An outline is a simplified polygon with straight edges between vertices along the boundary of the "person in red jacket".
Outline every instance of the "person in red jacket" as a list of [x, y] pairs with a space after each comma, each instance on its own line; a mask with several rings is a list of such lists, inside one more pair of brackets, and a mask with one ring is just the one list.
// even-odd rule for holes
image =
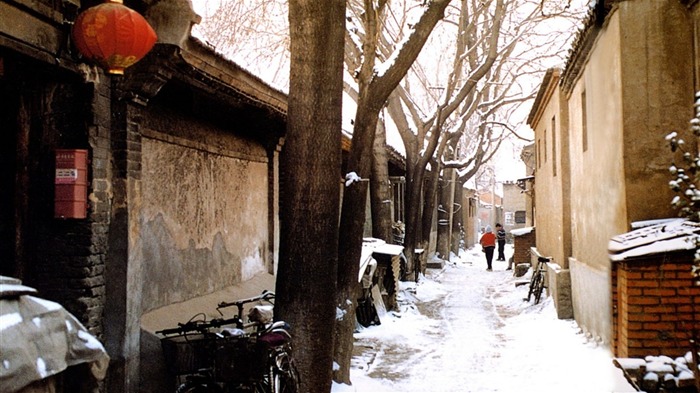
[[492, 230], [491, 226], [487, 225], [484, 233], [481, 237], [479, 241], [482, 247], [482, 249], [485, 253], [487, 265], [487, 271], [492, 271], [492, 263], [496, 242], [496, 237]]

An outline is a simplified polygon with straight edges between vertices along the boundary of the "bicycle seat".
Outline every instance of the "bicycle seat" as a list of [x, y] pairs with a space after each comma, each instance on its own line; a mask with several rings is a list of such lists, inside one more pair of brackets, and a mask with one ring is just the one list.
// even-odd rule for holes
[[242, 337], [246, 335], [245, 331], [241, 329], [237, 328], [223, 328], [221, 332], [222, 335], [226, 337]]
[[277, 321], [267, 327], [259, 336], [258, 341], [262, 342], [271, 346], [278, 346], [286, 343], [291, 340], [291, 335], [289, 331], [290, 327], [286, 322], [282, 321]]
[[291, 337], [286, 331], [274, 331], [265, 334], [259, 337], [258, 341], [266, 344], [270, 346], [277, 346], [282, 345], [290, 341]]
[[544, 257], [540, 256], [539, 258], [538, 256], [538, 262], [548, 262], [553, 258], [549, 257]]

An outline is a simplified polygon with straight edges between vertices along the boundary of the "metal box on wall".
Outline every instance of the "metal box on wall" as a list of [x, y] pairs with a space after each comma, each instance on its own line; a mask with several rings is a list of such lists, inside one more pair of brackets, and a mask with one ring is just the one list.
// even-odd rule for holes
[[87, 157], [88, 151], [84, 149], [57, 149], [55, 155], [55, 187], [54, 218], [66, 218], [82, 219], [87, 217], [87, 167], [88, 161]]

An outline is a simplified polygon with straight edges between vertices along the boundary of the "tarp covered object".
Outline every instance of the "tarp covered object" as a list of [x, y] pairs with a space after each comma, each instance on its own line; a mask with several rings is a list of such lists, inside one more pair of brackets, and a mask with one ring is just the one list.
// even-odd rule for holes
[[37, 290], [23, 285], [18, 280], [8, 277], [0, 276], [0, 393], [15, 393], [32, 383], [56, 375], [69, 367], [85, 363], [89, 366], [92, 376], [98, 381], [104, 379], [109, 362], [109, 358], [102, 344], [93, 336], [86, 329], [79, 321], [59, 304], [34, 296]]

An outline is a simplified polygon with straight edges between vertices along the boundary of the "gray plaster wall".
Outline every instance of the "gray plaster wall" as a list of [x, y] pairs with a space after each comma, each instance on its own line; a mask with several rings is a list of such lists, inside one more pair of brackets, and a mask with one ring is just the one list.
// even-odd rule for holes
[[586, 333], [590, 337], [609, 346], [611, 342], [612, 328], [612, 316], [610, 282], [610, 269], [598, 269], [593, 265], [581, 262], [574, 258], [569, 258], [569, 262], [571, 278], [571, 295], [575, 318], [579, 325]]
[[268, 250], [268, 174], [266, 154], [262, 146], [232, 135], [212, 134], [204, 139], [176, 137], [151, 130], [146, 132], [143, 141], [142, 173], [143, 201], [141, 235], [144, 264], [143, 312], [202, 296], [249, 279], [265, 270]]

